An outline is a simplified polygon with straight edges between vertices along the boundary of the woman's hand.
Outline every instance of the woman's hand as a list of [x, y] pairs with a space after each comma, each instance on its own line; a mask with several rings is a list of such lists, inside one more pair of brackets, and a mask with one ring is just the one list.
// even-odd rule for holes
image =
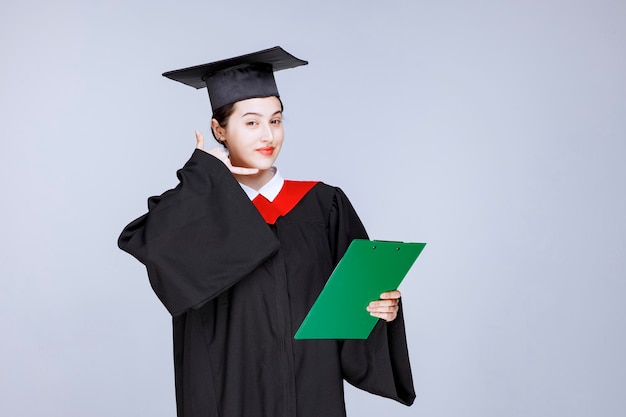
[[199, 131], [195, 131], [196, 139], [196, 148], [212, 155], [222, 161], [228, 168], [233, 174], [242, 175], [252, 175], [256, 174], [260, 171], [255, 168], [248, 168], [236, 167], [232, 165], [229, 158], [227, 153], [220, 147], [216, 147], [207, 151], [204, 148], [204, 139], [202, 135]]
[[367, 309], [371, 316], [377, 317], [389, 322], [390, 322], [396, 319], [399, 308], [399, 302], [401, 295], [400, 291], [395, 290], [380, 294], [380, 300], [370, 302]]

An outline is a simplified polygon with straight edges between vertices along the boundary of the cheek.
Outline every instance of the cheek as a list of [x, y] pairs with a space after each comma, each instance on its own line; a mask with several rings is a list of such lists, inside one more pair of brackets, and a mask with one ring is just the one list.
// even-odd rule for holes
[[277, 145], [282, 144], [282, 143], [284, 139], [284, 131], [281, 127], [274, 132], [274, 138], [277, 144]]
[[246, 144], [250, 141], [249, 137], [244, 130], [232, 129], [229, 133], [227, 137], [228, 142], [230, 148], [239, 149], [246, 146]]

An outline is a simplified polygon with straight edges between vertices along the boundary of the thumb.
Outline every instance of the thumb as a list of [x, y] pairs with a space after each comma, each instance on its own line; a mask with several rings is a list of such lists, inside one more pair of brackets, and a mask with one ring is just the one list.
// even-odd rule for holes
[[204, 139], [200, 131], [195, 131], [196, 141], [196, 148], [202, 150], [204, 149]]

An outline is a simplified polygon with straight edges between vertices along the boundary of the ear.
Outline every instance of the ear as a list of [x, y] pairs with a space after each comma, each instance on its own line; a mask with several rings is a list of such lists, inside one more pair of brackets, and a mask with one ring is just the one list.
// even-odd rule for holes
[[214, 136], [217, 138], [218, 142], [222, 142], [224, 140], [225, 134], [225, 128], [221, 127], [217, 120], [213, 118], [211, 121], [211, 127], [214, 133]]

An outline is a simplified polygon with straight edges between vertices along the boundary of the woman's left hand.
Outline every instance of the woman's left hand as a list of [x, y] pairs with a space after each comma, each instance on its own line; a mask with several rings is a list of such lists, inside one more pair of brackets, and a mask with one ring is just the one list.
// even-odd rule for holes
[[400, 291], [395, 290], [380, 294], [380, 300], [373, 301], [368, 305], [367, 310], [370, 314], [370, 315], [384, 320], [390, 322], [396, 319], [399, 308], [399, 302], [401, 295]]

